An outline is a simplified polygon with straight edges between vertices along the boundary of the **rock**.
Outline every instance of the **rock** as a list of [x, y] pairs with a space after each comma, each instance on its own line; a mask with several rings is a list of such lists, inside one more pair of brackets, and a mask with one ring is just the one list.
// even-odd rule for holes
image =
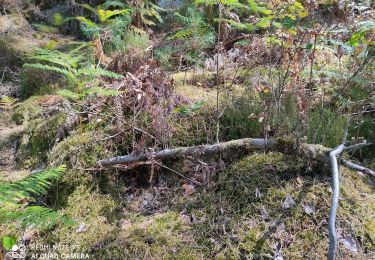
[[33, 36], [35, 33], [26, 19], [20, 14], [4, 15], [0, 16], [0, 74], [6, 68], [13, 70], [21, 64], [21, 60], [23, 55], [32, 53], [34, 47], [41, 45], [42, 41], [37, 39]]
[[5, 34], [25, 34], [28, 32], [32, 31], [32, 29], [30, 25], [26, 19], [21, 15], [19, 14], [12, 14], [10, 15], [1, 15], [0, 18], [0, 35]]
[[269, 219], [269, 215], [268, 212], [264, 206], [263, 205], [260, 209], [261, 217], [266, 220], [267, 219]]
[[357, 253], [357, 247], [355, 239], [350, 235], [343, 237], [340, 241], [345, 247], [346, 248], [352, 252], [353, 253]]
[[288, 209], [294, 206], [295, 205], [295, 201], [294, 200], [291, 196], [287, 196], [285, 200], [282, 205], [283, 210], [284, 209]]
[[81, 223], [79, 227], [76, 229], [76, 233], [81, 233], [86, 231], [87, 229], [85, 223]]
[[304, 210], [306, 214], [310, 215], [314, 213], [315, 209], [314, 211], [314, 206], [312, 204], [308, 204], [304, 206]]

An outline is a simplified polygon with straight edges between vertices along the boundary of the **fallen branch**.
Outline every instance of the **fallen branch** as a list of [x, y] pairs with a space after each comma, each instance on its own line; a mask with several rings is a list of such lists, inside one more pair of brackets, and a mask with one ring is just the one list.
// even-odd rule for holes
[[340, 154], [345, 148], [345, 144], [343, 143], [337, 147], [329, 153], [330, 164], [331, 168], [332, 176], [332, 190], [333, 190], [329, 220], [329, 235], [330, 239], [329, 250], [329, 255], [328, 260], [334, 260], [336, 252], [337, 246], [337, 237], [335, 225], [338, 205], [339, 199], [339, 177], [338, 164], [336, 156]]
[[131, 155], [120, 156], [98, 161], [97, 164], [101, 166], [109, 166], [118, 164], [135, 163], [133, 162], [147, 161], [151, 156], [156, 159], [159, 160], [177, 158], [181, 158], [186, 156], [197, 155], [209, 155], [218, 154], [227, 151], [240, 149], [244, 151], [250, 151], [266, 149], [275, 149], [276, 144], [277, 144], [276, 140], [256, 139], [246, 138], [242, 139], [210, 145], [183, 147], [158, 151], [149, 154]]
[[[115, 157], [98, 161], [97, 164], [100, 166], [108, 166], [146, 161], [152, 157], [157, 160], [182, 158], [188, 156], [206, 156], [225, 153], [229, 154], [241, 152], [242, 155], [243, 153], [263, 150], [274, 151], [287, 152], [295, 151], [293, 142], [287, 141], [280, 139], [262, 139], [244, 138], [246, 139], [241, 139], [209, 145], [194, 146], [188, 147], [182, 147], [171, 149], [167, 149], [150, 153], [135, 155], [128, 155]], [[299, 148], [299, 152], [308, 158], [324, 163], [329, 163], [328, 153], [332, 150], [321, 145], [311, 144], [306, 144], [302, 143]]]
[[337, 238], [336, 227], [335, 227], [337, 211], [339, 200], [339, 175], [338, 162], [336, 156], [340, 155], [345, 149], [346, 140], [348, 135], [348, 130], [349, 126], [350, 118], [348, 118], [347, 125], [340, 145], [339, 145], [329, 153], [329, 157], [332, 176], [332, 191], [333, 191], [332, 195], [331, 206], [328, 225], [330, 244], [329, 242], [328, 260], [334, 260], [336, 255], [337, 245]]
[[375, 177], [375, 171], [374, 171], [370, 169], [359, 165], [349, 161], [342, 159], [341, 162], [344, 166], [352, 170], [358, 171], [372, 176]]

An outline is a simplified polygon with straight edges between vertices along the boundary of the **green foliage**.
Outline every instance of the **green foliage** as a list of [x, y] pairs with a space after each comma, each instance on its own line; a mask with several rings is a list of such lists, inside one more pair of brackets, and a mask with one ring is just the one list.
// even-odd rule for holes
[[146, 0], [136, 0], [134, 1], [133, 1], [126, 6], [132, 10], [133, 16], [133, 23], [137, 25], [138, 27], [145, 26], [150, 26], [155, 25], [155, 20], [160, 23], [164, 22], [163, 21], [159, 12], [165, 10], [152, 2], [154, 1]]
[[58, 28], [44, 24], [33, 24], [35, 28], [39, 31], [47, 33], [58, 33]]
[[119, 95], [124, 93], [124, 91], [121, 91], [113, 89], [102, 87], [95, 87], [91, 88], [87, 88], [82, 91], [82, 93], [76, 93], [72, 91], [65, 89], [58, 91], [57, 94], [69, 99], [77, 101], [78, 100], [83, 99], [90, 95], [100, 97], [111, 97]]
[[187, 115], [192, 114], [197, 111], [201, 109], [204, 105], [207, 102], [203, 100], [200, 101], [197, 101], [193, 103], [190, 107], [184, 106], [180, 106], [175, 108], [174, 111], [181, 114], [182, 115], [186, 116]]
[[50, 228], [57, 224], [60, 221], [67, 223], [72, 223], [71, 220], [50, 209], [43, 206], [39, 206], [37, 198], [47, 194], [48, 190], [53, 184], [54, 181], [59, 180], [66, 169], [64, 165], [56, 168], [36, 173], [18, 181], [11, 183], [0, 183], [0, 204], [1, 208], [0, 213], [0, 222], [4, 226], [18, 223], [23, 228], [31, 227], [43, 230]]
[[346, 122], [346, 118], [328, 109], [324, 109], [323, 111], [319, 109], [320, 110], [313, 111], [309, 117], [309, 127], [307, 133], [308, 142], [313, 143], [317, 143], [322, 144], [328, 147], [336, 147], [340, 142], [344, 133]]
[[[99, 67], [95, 67], [85, 60], [87, 58], [77, 53], [83, 48], [81, 46], [67, 53], [55, 50], [37, 48], [33, 54], [28, 56], [28, 62], [23, 65], [24, 70], [32, 69], [34, 71], [40, 71], [63, 77], [73, 86], [78, 86], [97, 77], [122, 78], [123, 76], [119, 74], [103, 69]], [[85, 47], [89, 47], [89, 45], [82, 45]]]
[[167, 38], [170, 40], [175, 40], [179, 39], [180, 40], [184, 39], [189, 38], [195, 41], [195, 43], [199, 45], [204, 48], [208, 47], [214, 43], [216, 38], [215, 32], [213, 27], [208, 24], [205, 20], [204, 17], [198, 9], [194, 7], [188, 7], [185, 15], [179, 14], [181, 13], [176, 12], [175, 15], [178, 21], [182, 23], [184, 27], [173, 34], [173, 35]]
[[4, 236], [2, 239], [2, 245], [5, 250], [10, 251], [13, 245], [15, 245], [17, 242], [17, 238], [13, 236], [9, 237], [11, 236]]
[[124, 38], [124, 51], [139, 53], [141, 53], [147, 48], [151, 45], [151, 42], [148, 35], [144, 31], [140, 32], [136, 31], [131, 28], [127, 33]]

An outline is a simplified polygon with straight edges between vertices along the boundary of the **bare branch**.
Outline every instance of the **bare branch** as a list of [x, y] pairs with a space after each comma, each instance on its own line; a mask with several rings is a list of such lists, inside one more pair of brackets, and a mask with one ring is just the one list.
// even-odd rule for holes
[[354, 163], [343, 159], [341, 161], [344, 166], [352, 170], [358, 171], [372, 176], [373, 177], [375, 177], [375, 171], [374, 171], [370, 169]]

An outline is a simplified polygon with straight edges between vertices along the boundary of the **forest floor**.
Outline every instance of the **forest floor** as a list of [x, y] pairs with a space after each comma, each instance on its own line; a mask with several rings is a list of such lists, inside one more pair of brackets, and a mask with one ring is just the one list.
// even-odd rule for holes
[[[74, 217], [78, 226], [59, 226], [50, 235], [36, 234], [29, 230], [24, 233], [35, 237], [34, 243], [64, 243], [77, 244], [100, 259], [163, 259], [167, 258], [180, 259], [201, 259], [208, 258], [229, 259], [240, 258], [245, 255], [252, 258], [271, 259], [324, 259], [328, 246], [327, 222], [331, 195], [330, 176], [326, 170], [320, 172], [311, 168], [308, 162], [303, 162], [300, 158], [276, 153], [256, 153], [219, 168], [215, 160], [197, 163], [192, 159], [187, 159], [178, 169], [190, 168], [193, 164], [195, 168], [186, 179], [167, 170], [159, 171], [155, 182], [150, 185], [142, 181], [143, 177], [113, 171], [116, 181], [115, 185], [104, 187], [105, 192], [87, 190], [81, 185], [76, 185], [66, 198], [62, 189], [55, 191], [64, 199], [62, 212]], [[375, 257], [375, 202], [374, 182], [367, 177], [343, 168], [341, 180], [341, 193], [337, 224], [340, 241], [338, 255], [340, 259], [371, 259]], [[22, 125], [15, 124], [13, 111], [3, 111], [1, 115], [0, 125], [1, 139], [1, 179], [11, 181], [29, 175], [29, 170], [23, 170], [16, 161], [23, 131], [35, 131], [28, 128], [38, 117], [32, 116]], [[51, 99], [51, 96], [31, 98], [17, 105], [16, 112], [26, 117], [30, 110], [19, 108], [31, 101], [35, 109], [41, 100]], [[209, 90], [192, 90], [192, 100], [201, 91], [198, 97], [215, 97]], [[180, 92], [188, 98], [189, 86], [177, 86], [175, 90], [184, 89]], [[198, 180], [205, 184], [198, 185], [187, 180], [191, 178]], [[149, 171], [144, 169], [137, 173], [147, 176]], [[42, 110], [48, 110], [48, 106], [44, 106]]]
[[[342, 64], [350, 64], [351, 53], [338, 57], [332, 43], [314, 49], [315, 63], [325, 69], [310, 74], [308, 60], [295, 66], [298, 81], [280, 90], [274, 87], [281, 82], [282, 65], [275, 50], [268, 49], [265, 36], [255, 32], [248, 43], [237, 48], [238, 55], [233, 59], [229, 59], [218, 75], [201, 67], [181, 72], [169, 71], [144, 51], [141, 35], [133, 42], [140, 52], [113, 53], [112, 70], [125, 77], [116, 79], [101, 75], [86, 83], [77, 72], [70, 89], [67, 78], [57, 73], [61, 67], [54, 71], [21, 68], [20, 54], [32, 53], [31, 45], [42, 45], [46, 54], [58, 55], [58, 64], [68, 60], [78, 66], [77, 52], [68, 52], [78, 44], [85, 64], [86, 56], [95, 56], [87, 43], [72, 42], [72, 38], [49, 32], [42, 32], [32, 29], [28, 21], [15, 17], [20, 23], [15, 35], [25, 37], [13, 39], [19, 46], [8, 40], [8, 35], [0, 43], [0, 53], [9, 54], [9, 61], [16, 61], [17, 73], [10, 73], [8, 87], [0, 85], [0, 95], [14, 98], [23, 97], [10, 106], [0, 110], [0, 184], [7, 184], [62, 165], [66, 165], [66, 171], [48, 193], [32, 201], [25, 201], [25, 206], [37, 204], [45, 206], [62, 215], [70, 217], [75, 222], [70, 224], [59, 222], [48, 230], [38, 230], [32, 226], [25, 229], [20, 225], [10, 225], [0, 231], [0, 239], [4, 235], [15, 235], [27, 242], [31, 253], [45, 253], [34, 245], [70, 245], [56, 249], [58, 253], [88, 253], [92, 259], [326, 259], [329, 244], [328, 221], [332, 194], [330, 169], [326, 166], [298, 155], [263, 150], [248, 154], [238, 151], [227, 156], [219, 155], [210, 157], [190, 156], [180, 159], [158, 161], [153, 158], [144, 163], [103, 168], [97, 161], [119, 155], [136, 154], [163, 149], [216, 143], [216, 133], [221, 142], [243, 138], [276, 137], [333, 147], [341, 141], [346, 121], [343, 115], [348, 110], [338, 110], [334, 103], [329, 102], [349, 71]], [[338, 248], [337, 259], [375, 259], [375, 180], [370, 176], [340, 166], [340, 195], [337, 219]], [[360, 117], [353, 125], [353, 144], [373, 137], [373, 115], [365, 110], [366, 103], [359, 105], [366, 116]], [[350, 156], [367, 167], [375, 167], [374, 157], [370, 154]], [[360, 99], [372, 92], [365, 88], [352, 89]], [[304, 105], [297, 95], [305, 90], [309, 94]], [[310, 127], [299, 137], [301, 122]], [[83, 69], [110, 68], [108, 64], [101, 68], [99, 63]], [[274, 100], [278, 91], [283, 105]], [[207, 52], [207, 60], [215, 60], [212, 53]], [[141, 60], [133, 53], [142, 54]], [[306, 47], [305, 54], [313, 51]], [[289, 66], [284, 78], [288, 79]], [[357, 103], [354, 97], [350, 102]]]

